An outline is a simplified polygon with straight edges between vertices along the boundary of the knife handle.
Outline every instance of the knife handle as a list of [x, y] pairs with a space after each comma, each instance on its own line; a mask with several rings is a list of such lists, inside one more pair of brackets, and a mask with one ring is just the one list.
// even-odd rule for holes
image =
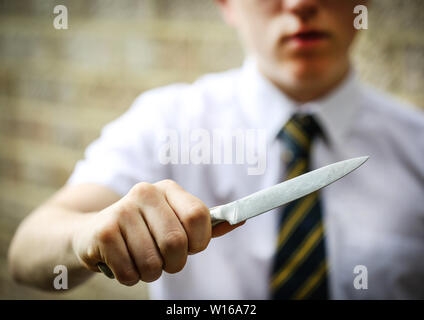
[[96, 264], [98, 265], [97, 266], [100, 271], [108, 277], [108, 278], [113, 279], [115, 278], [113, 273], [109, 267], [104, 262], [100, 262]]
[[[222, 222], [226, 221], [226, 220], [218, 218], [218, 217], [220, 213], [219, 206], [217, 207], [210, 208], [211, 221], [212, 227], [213, 227]], [[115, 278], [113, 273], [106, 263], [102, 262], [98, 262], [97, 265], [98, 269], [110, 279], [114, 279]]]

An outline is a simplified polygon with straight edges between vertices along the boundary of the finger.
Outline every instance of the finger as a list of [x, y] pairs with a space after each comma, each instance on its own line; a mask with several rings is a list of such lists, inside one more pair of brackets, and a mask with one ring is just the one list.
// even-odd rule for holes
[[121, 221], [121, 228], [124, 239], [133, 261], [137, 268], [142, 281], [147, 282], [151, 282], [156, 280], [161, 276], [163, 264], [162, 258], [158, 249], [150, 233], [148, 228], [141, 215], [132, 215], [127, 217], [127, 221]]
[[122, 284], [130, 286], [136, 284], [140, 278], [138, 273], [132, 261], [123, 238], [119, 231], [120, 230], [112, 231], [108, 231], [104, 230], [99, 236], [100, 243], [99, 247], [103, 262], [111, 269], [116, 279]]
[[225, 222], [220, 223], [213, 227], [212, 232], [212, 237], [219, 237], [237, 228], [245, 223], [245, 221], [243, 221], [239, 223], [234, 225], [230, 225], [227, 221], [223, 221]]
[[199, 199], [186, 191], [180, 186], [172, 180], [163, 180], [156, 184], [164, 193], [167, 201], [178, 217], [182, 224], [188, 237], [188, 249], [190, 253], [196, 253], [205, 249], [209, 243], [211, 236], [211, 231], [212, 229], [209, 208]]
[[175, 273], [183, 269], [187, 259], [188, 247], [188, 241], [186, 233], [177, 216], [167, 202], [164, 195], [157, 187], [150, 184], [141, 183], [135, 191], [137, 194], [138, 204], [144, 220], [161, 254], [163, 261], [163, 270], [169, 273]]

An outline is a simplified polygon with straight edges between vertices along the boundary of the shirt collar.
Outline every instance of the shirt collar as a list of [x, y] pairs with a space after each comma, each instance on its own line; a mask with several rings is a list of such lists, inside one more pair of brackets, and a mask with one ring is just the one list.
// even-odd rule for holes
[[324, 132], [330, 143], [340, 144], [344, 142], [355, 120], [355, 116], [359, 109], [360, 95], [360, 90], [355, 71], [351, 71], [339, 86], [326, 96], [317, 100], [303, 105], [304, 109], [314, 114], [321, 125]]
[[245, 111], [253, 127], [266, 129], [268, 141], [274, 140], [281, 129], [295, 112], [314, 114], [321, 125], [324, 132], [330, 143], [343, 143], [345, 137], [353, 123], [358, 106], [358, 98], [360, 93], [355, 72], [351, 71], [348, 75], [338, 87], [326, 96], [317, 100], [303, 104], [298, 103], [292, 100], [259, 72], [255, 61], [252, 57], [248, 57], [245, 62], [242, 69], [242, 77], [240, 90], [240, 98]]

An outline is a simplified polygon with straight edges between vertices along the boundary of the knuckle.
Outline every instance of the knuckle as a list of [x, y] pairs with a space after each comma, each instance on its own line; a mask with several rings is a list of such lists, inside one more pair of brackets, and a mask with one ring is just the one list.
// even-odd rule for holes
[[137, 208], [133, 205], [129, 203], [126, 203], [120, 207], [116, 214], [117, 216], [118, 221], [124, 220], [122, 221], [129, 221], [133, 217], [135, 212], [137, 212]]
[[151, 282], [156, 280], [160, 277], [162, 273], [163, 263], [161, 259], [156, 254], [150, 256], [146, 258], [142, 266], [141, 265], [141, 270], [140, 274], [141, 276], [141, 280], [145, 282]]
[[108, 225], [100, 229], [97, 234], [97, 239], [102, 243], [109, 243], [114, 242], [118, 231], [117, 227], [113, 224], [109, 225]]
[[185, 256], [185, 259], [180, 261], [180, 262], [167, 265], [164, 266], [164, 270], [168, 273], [172, 274], [180, 272], [184, 267], [186, 263], [187, 259], [186, 261], [187, 256]]
[[167, 233], [164, 239], [161, 244], [160, 248], [164, 255], [178, 251], [188, 250], [187, 249], [188, 241], [187, 237], [184, 232], [178, 231], [172, 231]]
[[201, 224], [203, 223], [207, 223], [210, 218], [209, 210], [203, 203], [197, 202], [191, 205], [187, 210], [184, 215], [184, 219], [187, 224], [191, 227], [198, 227], [200, 223]]
[[137, 272], [136, 272], [132, 269], [126, 269], [119, 272], [117, 272], [116, 276], [118, 281], [122, 284], [128, 286], [132, 286], [139, 282], [139, 276]]
[[190, 248], [189, 249], [190, 253], [198, 253], [206, 249], [209, 243], [210, 238], [205, 238], [198, 241], [194, 242], [190, 244]]
[[173, 187], [171, 186], [176, 186], [178, 185], [174, 180], [170, 179], [166, 179], [159, 181], [159, 184], [164, 186]]
[[[187, 232], [189, 239], [189, 249], [190, 253], [197, 253], [204, 250], [208, 246], [210, 238], [210, 215], [209, 210], [203, 203], [199, 201], [200, 202], [194, 202], [191, 206], [186, 212], [183, 218], [183, 222]], [[200, 229], [203, 232], [199, 232]]]
[[157, 190], [155, 186], [149, 183], [143, 182], [141, 182], [137, 184], [131, 189], [131, 193], [137, 197], [138, 198], [147, 199], [152, 197], [156, 194]]

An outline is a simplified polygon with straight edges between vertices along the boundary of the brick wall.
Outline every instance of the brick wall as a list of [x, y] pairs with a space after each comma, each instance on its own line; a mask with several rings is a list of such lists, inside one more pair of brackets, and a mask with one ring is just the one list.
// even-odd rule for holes
[[[234, 31], [223, 24], [212, 0], [64, 0], [60, 1], [50, 0], [0, 0], [0, 298], [55, 298], [56, 296], [17, 285], [9, 278], [5, 258], [10, 239], [20, 220], [64, 183], [89, 142], [97, 137], [102, 126], [122, 113], [139, 93], [154, 87], [178, 81], [191, 81], [205, 72], [217, 71], [240, 65], [243, 55]], [[374, 0], [370, 13], [369, 30], [361, 33], [353, 55], [359, 75], [365, 80], [419, 106], [424, 106], [424, 94], [422, 88], [424, 81], [424, 37], [424, 1], [418, 0]], [[144, 285], [127, 288], [98, 275], [85, 285], [58, 297], [63, 298], [147, 298]], [[53, 7], [58, 4], [67, 5], [69, 15], [69, 30], [55, 30], [53, 26]]]

